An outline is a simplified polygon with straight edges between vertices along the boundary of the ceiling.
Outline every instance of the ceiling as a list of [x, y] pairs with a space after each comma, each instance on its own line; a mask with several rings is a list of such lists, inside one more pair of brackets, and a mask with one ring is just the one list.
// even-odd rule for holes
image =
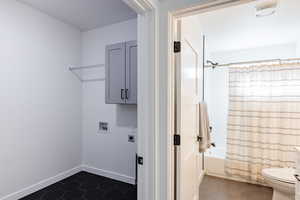
[[298, 43], [300, 49], [300, 11], [299, 13], [300, 5], [300, 0], [281, 0], [274, 15], [263, 17], [256, 17], [255, 8], [256, 2], [244, 4], [237, 6], [222, 9], [211, 12], [204, 13], [192, 17], [199, 27], [201, 27], [202, 31], [206, 36], [207, 42], [207, 51], [213, 52], [220, 51], [225, 51], [245, 49], [269, 46], [274, 45], [292, 43]]
[[132, 10], [121, 0], [17, 0], [39, 10], [66, 23], [70, 24], [78, 28], [83, 31], [85, 31], [115, 23], [128, 20], [136, 17], [136, 13]]

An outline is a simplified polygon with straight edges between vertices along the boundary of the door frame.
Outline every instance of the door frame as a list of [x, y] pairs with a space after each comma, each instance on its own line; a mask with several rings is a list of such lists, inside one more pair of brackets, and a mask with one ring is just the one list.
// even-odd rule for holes
[[188, 1], [176, 0], [122, 0], [128, 5], [138, 14], [138, 141], [138, 154], [144, 158], [144, 164], [138, 166], [138, 200], [174, 200], [174, 165], [174, 147], [173, 143], [174, 125], [174, 107], [175, 97], [174, 88], [175, 79], [174, 75], [175, 71], [173, 44], [175, 40], [174, 35], [175, 22], [179, 18], [232, 6], [251, 2], [256, 0], [192, 0]]
[[150, 200], [159, 199], [158, 197], [160, 185], [158, 171], [159, 172], [157, 158], [158, 152], [157, 148], [158, 122], [159, 117], [158, 98], [157, 63], [157, 40], [156, 33], [158, 29], [157, 26], [157, 16], [158, 2], [155, 0], [122, 0], [137, 13], [138, 35], [137, 46], [138, 44], [138, 96], [137, 94], [138, 102], [138, 120], [137, 155], [143, 158], [143, 165], [138, 165], [137, 183], [138, 185], [138, 200]]

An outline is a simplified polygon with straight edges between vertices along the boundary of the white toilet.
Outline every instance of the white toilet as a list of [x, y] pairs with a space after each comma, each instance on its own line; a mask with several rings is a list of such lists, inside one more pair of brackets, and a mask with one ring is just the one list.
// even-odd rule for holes
[[295, 190], [296, 178], [294, 177], [295, 171], [293, 168], [267, 168], [262, 170], [262, 174], [266, 182], [269, 186], [273, 188], [273, 200], [295, 200]]

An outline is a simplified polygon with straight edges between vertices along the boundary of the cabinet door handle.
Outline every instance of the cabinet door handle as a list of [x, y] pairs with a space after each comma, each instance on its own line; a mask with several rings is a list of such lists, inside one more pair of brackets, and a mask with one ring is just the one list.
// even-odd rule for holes
[[128, 101], [129, 96], [128, 98], [128, 89], [125, 89], [125, 97]]
[[124, 89], [121, 89], [121, 99], [124, 100]]

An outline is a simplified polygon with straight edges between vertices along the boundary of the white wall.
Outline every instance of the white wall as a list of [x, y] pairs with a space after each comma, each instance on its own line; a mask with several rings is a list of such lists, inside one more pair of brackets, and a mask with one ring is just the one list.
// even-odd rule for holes
[[81, 164], [81, 85], [67, 68], [71, 64], [76, 65], [80, 63], [80, 43], [81, 35], [79, 31], [29, 7], [12, 0], [1, 0], [0, 13], [0, 89], [1, 93], [0, 100], [0, 198], [77, 166]]
[[[133, 105], [111, 105], [105, 104], [105, 81], [101, 82], [92, 82], [83, 84], [83, 163], [88, 166], [98, 169], [99, 173], [104, 175], [113, 176], [118, 179], [133, 183], [135, 178], [135, 163], [136, 143], [128, 143], [128, 135], [136, 135], [137, 119], [137, 107]], [[137, 39], [137, 22], [135, 19], [86, 32], [83, 33], [82, 48], [82, 61], [83, 65], [101, 64], [105, 62], [105, 45]], [[108, 122], [110, 130], [108, 134], [98, 133], [98, 125], [99, 121]], [[104, 77], [104, 68], [92, 71], [93, 76]], [[92, 78], [91, 73], [87, 72], [87, 78]]]
[[300, 42], [299, 33], [300, 35], [300, 29], [299, 22], [296, 20], [300, 18], [300, 14], [298, 11], [300, 7], [300, 1], [288, 0], [280, 1], [275, 14], [267, 17], [255, 17], [255, 8], [256, 2], [241, 5], [204, 13], [198, 15], [199, 21], [198, 26], [201, 26], [207, 37], [207, 52], [232, 51], [246, 49], [251, 49], [259, 47], [265, 47], [275, 45], [289, 44]]

